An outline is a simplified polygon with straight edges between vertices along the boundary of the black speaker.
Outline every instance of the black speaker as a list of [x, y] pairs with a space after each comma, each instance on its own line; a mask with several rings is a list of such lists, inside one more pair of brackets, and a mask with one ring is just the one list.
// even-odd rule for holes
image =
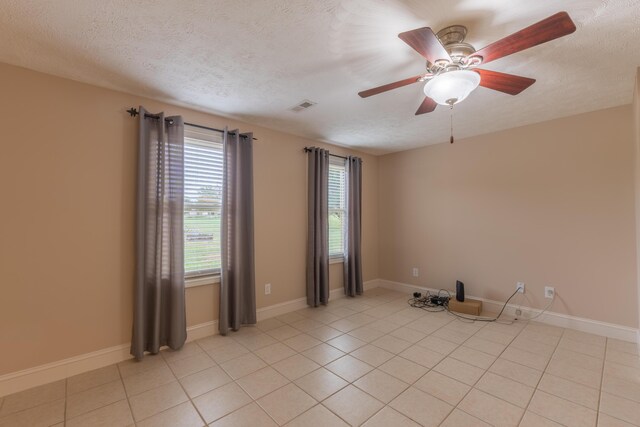
[[460, 281], [456, 281], [456, 300], [460, 302], [464, 302], [465, 297], [464, 292], [464, 283]]

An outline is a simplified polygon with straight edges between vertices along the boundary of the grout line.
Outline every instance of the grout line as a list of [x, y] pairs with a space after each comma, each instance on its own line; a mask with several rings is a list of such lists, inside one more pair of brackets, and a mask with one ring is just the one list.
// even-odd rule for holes
[[[124, 385], [124, 379], [123, 379], [119, 364], [117, 362], [115, 365], [123, 388], [125, 391], [125, 399], [129, 408], [131, 416], [132, 421], [133, 420], [134, 424], [137, 422], [134, 415], [125, 386]], [[66, 418], [65, 420], [65, 425], [66, 423]]]

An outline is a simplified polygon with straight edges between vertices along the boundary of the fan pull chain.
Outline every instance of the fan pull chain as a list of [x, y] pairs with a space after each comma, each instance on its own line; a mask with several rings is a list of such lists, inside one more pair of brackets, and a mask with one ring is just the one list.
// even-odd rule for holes
[[450, 143], [452, 144], [454, 143], [453, 130], [453, 109], [454, 105], [452, 104], [450, 107]]

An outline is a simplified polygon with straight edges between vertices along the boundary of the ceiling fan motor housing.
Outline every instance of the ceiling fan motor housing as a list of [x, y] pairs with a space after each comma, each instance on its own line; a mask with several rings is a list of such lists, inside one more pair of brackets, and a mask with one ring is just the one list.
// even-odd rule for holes
[[435, 68], [444, 71], [450, 71], [465, 68], [471, 65], [479, 65], [480, 61], [473, 57], [473, 62], [466, 60], [469, 56], [477, 51], [471, 44], [464, 42], [467, 32], [467, 28], [461, 25], [452, 25], [444, 28], [437, 33], [436, 36], [450, 56], [452, 61], [445, 60], [441, 61], [437, 60], [434, 64], [427, 62], [427, 67], [430, 71]]

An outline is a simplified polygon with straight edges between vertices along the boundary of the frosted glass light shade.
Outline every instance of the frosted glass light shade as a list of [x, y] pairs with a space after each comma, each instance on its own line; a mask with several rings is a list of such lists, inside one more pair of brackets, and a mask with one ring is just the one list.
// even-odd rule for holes
[[444, 73], [437, 76], [428, 81], [424, 88], [425, 95], [429, 97], [439, 104], [444, 105], [452, 105], [460, 102], [466, 98], [479, 84], [481, 79], [479, 74], [475, 72], [467, 70], [457, 70]]

